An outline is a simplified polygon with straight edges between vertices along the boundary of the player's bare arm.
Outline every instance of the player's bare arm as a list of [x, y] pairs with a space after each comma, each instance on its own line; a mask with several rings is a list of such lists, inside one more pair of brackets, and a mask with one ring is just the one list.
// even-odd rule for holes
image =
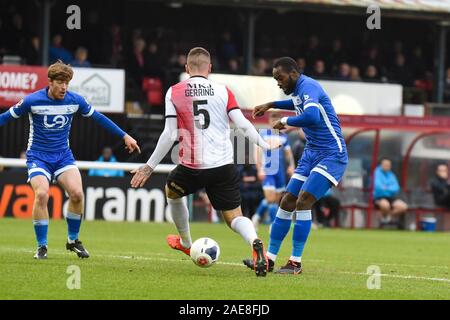
[[153, 172], [153, 169], [147, 164], [145, 164], [140, 167], [131, 171], [132, 175], [133, 173], [134, 175], [131, 181], [131, 185], [133, 188], [142, 187], [143, 187], [146, 182], [150, 177]]
[[124, 139], [125, 147], [129, 152], [130, 153], [134, 152], [136, 150], [140, 155], [141, 151], [139, 145], [138, 145], [136, 140], [130, 136], [131, 135], [126, 134], [123, 139]]
[[253, 119], [255, 119], [255, 117], [259, 117], [264, 115], [266, 111], [267, 111], [270, 109], [275, 107], [274, 102], [269, 102], [264, 104], [256, 106], [253, 111], [252, 114]]

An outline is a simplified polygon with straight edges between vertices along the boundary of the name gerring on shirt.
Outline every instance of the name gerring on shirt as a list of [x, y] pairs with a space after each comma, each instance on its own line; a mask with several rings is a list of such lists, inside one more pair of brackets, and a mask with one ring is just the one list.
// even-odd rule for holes
[[188, 83], [187, 83], [187, 87], [185, 90], [185, 95], [186, 97], [205, 96], [214, 96], [214, 90], [211, 84]]

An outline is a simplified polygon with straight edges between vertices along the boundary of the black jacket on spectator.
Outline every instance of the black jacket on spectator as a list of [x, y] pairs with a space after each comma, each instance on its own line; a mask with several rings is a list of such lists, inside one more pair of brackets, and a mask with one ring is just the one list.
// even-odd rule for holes
[[431, 182], [431, 187], [434, 199], [435, 200], [435, 204], [441, 207], [443, 207], [450, 208], [450, 185], [447, 180], [437, 177], [435, 177]]

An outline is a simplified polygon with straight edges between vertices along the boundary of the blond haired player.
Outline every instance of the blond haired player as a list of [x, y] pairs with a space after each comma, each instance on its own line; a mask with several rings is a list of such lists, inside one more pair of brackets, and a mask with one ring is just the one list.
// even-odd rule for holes
[[233, 94], [226, 86], [207, 80], [212, 66], [209, 52], [203, 48], [198, 47], [191, 49], [187, 57], [186, 71], [190, 78], [171, 87], [167, 92], [165, 102], [165, 128], [152, 155], [146, 164], [135, 170], [131, 183], [133, 187], [143, 186], [146, 181], [177, 139], [180, 143], [179, 154], [179, 164], [169, 175], [166, 186], [166, 194], [170, 210], [179, 235], [168, 235], [167, 240], [170, 247], [189, 255], [192, 242], [190, 233], [188, 208], [181, 198], [204, 187], [214, 208], [221, 211], [228, 226], [243, 237], [253, 248], [253, 268], [257, 276], [265, 276], [267, 271], [267, 261], [262, 242], [258, 237], [251, 220], [243, 216], [240, 205], [239, 178], [233, 159], [233, 148], [230, 139], [230, 118], [239, 129], [244, 131], [249, 140], [265, 149], [278, 148], [279, 145], [269, 144], [259, 135], [251, 123], [245, 118], [236, 102]]

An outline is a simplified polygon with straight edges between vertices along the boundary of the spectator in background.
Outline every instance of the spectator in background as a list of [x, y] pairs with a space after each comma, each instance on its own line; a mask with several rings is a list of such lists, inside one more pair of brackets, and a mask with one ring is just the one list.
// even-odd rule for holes
[[170, 84], [174, 84], [180, 81], [180, 77], [179, 77], [182, 72], [185, 72], [185, 66], [187, 62], [186, 57], [187, 56], [183, 53], [179, 52], [171, 57], [170, 62], [170, 78], [169, 80]]
[[131, 79], [133, 80], [136, 87], [141, 89], [143, 76], [144, 76], [145, 68], [144, 69], [145, 63], [144, 50], [146, 46], [146, 41], [142, 38], [137, 38], [133, 44], [133, 51], [131, 55], [128, 60], [127, 66], [127, 70]]
[[407, 87], [411, 86], [413, 81], [412, 77], [411, 68], [406, 66], [405, 63], [405, 58], [403, 54], [402, 53], [398, 53], [395, 60], [394, 65], [391, 69], [389, 79], [399, 83], [404, 86], [408, 86]]
[[19, 13], [15, 13], [12, 18], [12, 28], [9, 29], [6, 34], [6, 39], [2, 39], [1, 41], [7, 41], [8, 53], [11, 54], [24, 56], [25, 54], [28, 36], [28, 34], [25, 30], [23, 23], [23, 18]]
[[237, 58], [230, 58], [227, 63], [227, 67], [226, 71], [229, 73], [234, 74], [238, 74], [242, 73], [242, 71], [240, 65], [240, 64]]
[[317, 78], [323, 78], [327, 77], [325, 63], [323, 60], [319, 59], [315, 61], [313, 71], [311, 75], [312, 77]]
[[28, 65], [40, 65], [41, 63], [41, 55], [40, 40], [38, 36], [32, 36], [29, 42], [28, 47], [26, 51], [25, 57], [27, 66]]
[[143, 33], [141, 28], [135, 28], [132, 30], [131, 41], [131, 45], [133, 46], [136, 41], [143, 38]]
[[90, 8], [86, 14], [82, 15], [82, 26], [79, 40], [76, 42], [77, 46], [82, 44], [90, 51], [89, 56], [89, 60], [94, 63], [99, 63], [104, 58], [102, 57], [101, 42], [102, 39], [105, 35], [105, 31], [104, 26], [100, 20], [100, 12], [95, 9]]
[[444, 96], [445, 102], [450, 102], [450, 66], [446, 71], [446, 75], [444, 91]]
[[299, 66], [301, 74], [302, 73], [304, 73], [306, 68], [306, 59], [302, 57], [298, 57], [296, 61], [298, 66]]
[[334, 74], [338, 72], [338, 68], [347, 58], [345, 53], [343, 49], [342, 40], [340, 39], [334, 39], [332, 45], [331, 52], [328, 57], [327, 61], [327, 65], [328, 65], [331, 71], [331, 74]]
[[434, 178], [432, 179], [430, 184], [434, 199], [436, 206], [443, 207], [449, 209], [450, 207], [450, 191], [449, 174], [449, 170], [447, 164], [441, 163], [437, 165]]
[[366, 55], [363, 59], [360, 66], [365, 66], [363, 67], [367, 68], [370, 66], [374, 66], [377, 70], [379, 74], [382, 68], [382, 60], [380, 56], [378, 47], [376, 45], [372, 45], [374, 46], [370, 47]]
[[252, 69], [252, 75], [263, 76], [265, 76], [269, 74], [269, 65], [266, 59], [262, 58], [258, 58], [254, 64], [253, 68]]
[[364, 81], [371, 82], [378, 82], [380, 81], [380, 77], [379, 77], [377, 68], [373, 65], [369, 65], [366, 70], [365, 74]]
[[84, 67], [88, 68], [91, 67], [91, 63], [87, 60], [88, 56], [88, 50], [84, 47], [78, 47], [75, 53], [75, 58], [71, 63], [72, 66], [75, 67]]
[[391, 63], [393, 65], [388, 65], [388, 67], [392, 67], [393, 66], [395, 61], [398, 54], [404, 54], [403, 47], [403, 42], [400, 40], [396, 40], [389, 46], [391, 49], [387, 56], [387, 64]]
[[346, 81], [350, 80], [350, 73], [351, 71], [350, 66], [348, 63], [344, 62], [339, 65], [338, 75], [337, 73], [336, 78], [336, 79], [342, 81]]
[[413, 50], [412, 55], [410, 60], [409, 58], [409, 65], [412, 69], [412, 75], [414, 79], [418, 79], [423, 78], [424, 75], [426, 70], [426, 64], [423, 56], [423, 52], [421, 46], [416, 46]]
[[66, 49], [62, 46], [62, 42], [63, 38], [60, 34], [56, 34], [53, 38], [52, 41], [52, 45], [50, 46], [49, 53], [49, 59], [50, 64], [51, 64], [57, 61], [58, 59], [67, 64], [71, 63], [73, 59], [73, 58], [72, 54]]
[[319, 226], [326, 227], [331, 227], [335, 226], [336, 222], [335, 221], [338, 217], [339, 212], [340, 208], [340, 200], [332, 195], [331, 188], [324, 196], [315, 203], [312, 209], [316, 221]]
[[106, 37], [103, 47], [103, 56], [106, 58], [104, 59], [114, 67], [118, 67], [123, 65], [123, 47], [122, 42], [121, 27], [115, 23], [111, 26], [109, 34]]
[[354, 65], [350, 67], [350, 80], [353, 81], [362, 81], [361, 77], [360, 76], [360, 72], [358, 67]]
[[309, 39], [308, 40], [308, 44], [305, 53], [306, 62], [308, 65], [312, 65], [315, 61], [321, 59], [321, 55], [322, 53], [320, 50], [320, 41], [317, 35], [311, 35]]
[[222, 63], [226, 62], [234, 57], [238, 56], [237, 47], [235, 43], [232, 39], [232, 35], [230, 31], [226, 31], [222, 33], [222, 37], [219, 48], [218, 52], [218, 56]]
[[392, 171], [392, 161], [387, 158], [383, 158], [380, 163], [380, 164], [376, 169], [374, 175], [374, 201], [375, 207], [381, 211], [381, 216], [380, 227], [382, 227], [393, 224], [400, 226], [400, 221], [393, 221], [392, 218], [394, 217], [398, 218], [405, 214], [408, 208], [407, 204], [399, 198], [400, 187], [397, 179], [395, 175]]
[[[111, 177], [124, 177], [124, 171], [120, 170], [108, 169], [90, 169], [88, 173], [89, 176]], [[109, 147], [105, 147], [102, 152], [102, 154], [97, 161], [98, 162], [105, 162], [114, 163], [118, 161], [112, 153], [112, 149]]]
[[144, 58], [145, 75], [149, 77], [154, 77], [158, 78], [162, 80], [164, 79], [164, 72], [162, 68], [164, 64], [163, 59], [159, 53], [159, 48], [156, 42], [150, 42], [147, 48], [147, 51]]

